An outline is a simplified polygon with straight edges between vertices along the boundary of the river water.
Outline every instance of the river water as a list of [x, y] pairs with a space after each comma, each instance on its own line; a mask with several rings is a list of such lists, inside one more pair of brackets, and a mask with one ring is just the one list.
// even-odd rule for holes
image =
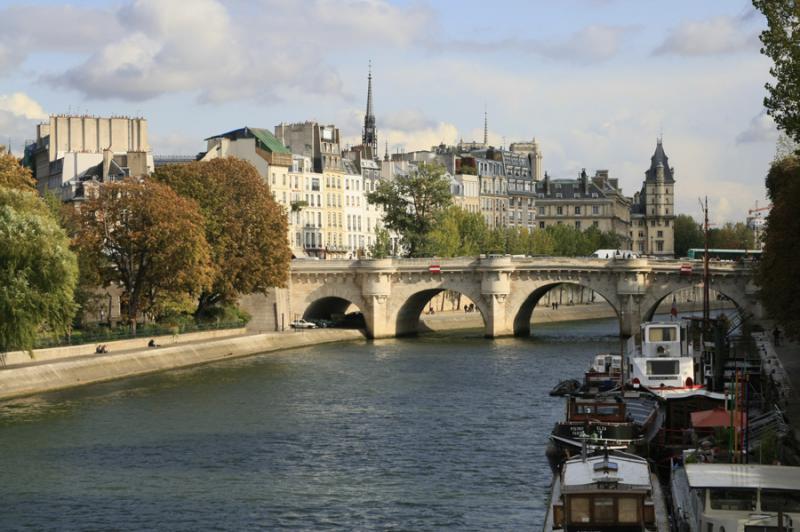
[[562, 399], [548, 397], [548, 392], [560, 379], [580, 376], [594, 353], [619, 348], [616, 319], [535, 326], [533, 339], [484, 340], [477, 332], [460, 332], [409, 339], [324, 345], [258, 356], [191, 369], [97, 385], [0, 404], [0, 476], [0, 529], [63, 530], [232, 530], [261, 529], [524, 530], [537, 528], [543, 521], [551, 475], [544, 453], [549, 430], [563, 415]]

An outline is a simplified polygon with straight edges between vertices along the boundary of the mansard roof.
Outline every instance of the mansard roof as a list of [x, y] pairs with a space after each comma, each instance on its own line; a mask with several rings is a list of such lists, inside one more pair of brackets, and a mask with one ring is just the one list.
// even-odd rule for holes
[[268, 129], [249, 127], [244, 127], [207, 138], [206, 140], [223, 137], [233, 140], [241, 138], [255, 138], [263, 149], [275, 153], [291, 154], [290, 150], [285, 147]]
[[665, 183], [674, 183], [673, 168], [669, 167], [668, 158], [663, 147], [662, 140], [658, 138], [656, 148], [651, 160], [650, 168], [646, 172], [646, 182], [655, 181], [657, 169], [660, 164], [664, 169], [664, 179]]

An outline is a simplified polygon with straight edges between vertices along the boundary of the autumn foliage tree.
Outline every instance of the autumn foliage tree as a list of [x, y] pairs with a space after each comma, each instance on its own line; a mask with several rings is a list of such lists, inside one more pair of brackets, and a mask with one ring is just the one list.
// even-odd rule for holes
[[181, 297], [185, 295], [198, 296], [210, 286], [213, 272], [210, 263], [211, 254], [204, 235], [204, 220], [195, 201], [180, 196], [168, 186], [157, 182], [131, 178], [124, 181], [104, 184], [96, 196], [85, 201], [75, 215], [75, 244], [89, 259], [87, 263], [92, 264], [105, 284], [115, 283], [123, 290], [123, 311], [130, 321], [132, 332], [136, 332], [137, 317], [142, 313], [151, 311], [168, 299]]
[[0, 146], [0, 186], [8, 188], [23, 189], [35, 189], [35, 183], [29, 169], [21, 166], [17, 158], [7, 152], [5, 146]]
[[161, 167], [152, 178], [173, 188], [179, 194], [197, 202], [203, 215], [205, 236], [211, 248], [213, 270], [211, 285], [200, 294], [197, 315], [208, 315], [216, 305], [234, 303], [240, 294], [263, 292], [272, 287], [284, 286], [287, 280], [291, 254], [287, 240], [288, 224], [287, 216], [282, 207], [276, 202], [256, 169], [248, 162], [233, 157], [208, 161]]

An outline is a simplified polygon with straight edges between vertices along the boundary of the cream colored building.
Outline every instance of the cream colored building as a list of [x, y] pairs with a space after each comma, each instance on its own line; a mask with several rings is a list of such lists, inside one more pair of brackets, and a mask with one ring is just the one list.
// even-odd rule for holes
[[453, 204], [468, 212], [481, 214], [480, 193], [480, 185], [478, 176], [467, 174], [457, 174], [452, 177], [451, 185], [451, 189]]
[[140, 176], [149, 174], [154, 168], [153, 158], [148, 141], [147, 121], [143, 118], [119, 117], [100, 117], [85, 115], [50, 115], [48, 122], [37, 125], [36, 142], [25, 147], [25, 163], [31, 167], [40, 193], [51, 192], [64, 201], [82, 197], [85, 185], [123, 178], [129, 176]]
[[578, 179], [563, 179], [553, 180], [545, 173], [544, 179], [536, 185], [536, 218], [539, 228], [543, 229], [551, 225], [567, 224], [583, 231], [592, 226], [604, 232], [611, 231], [617, 233], [622, 239], [622, 249], [630, 249], [630, 199], [625, 197], [619, 188], [618, 180], [609, 178], [606, 170], [597, 171], [595, 176], [590, 178], [583, 169]]

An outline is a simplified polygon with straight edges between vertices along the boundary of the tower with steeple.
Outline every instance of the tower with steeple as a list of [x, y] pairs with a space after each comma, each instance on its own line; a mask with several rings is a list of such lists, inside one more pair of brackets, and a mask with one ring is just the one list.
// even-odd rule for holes
[[663, 146], [663, 139], [659, 136], [649, 169], [645, 173], [645, 178], [641, 191], [635, 194], [632, 203], [631, 221], [633, 246], [633, 250], [644, 254], [660, 256], [674, 256], [674, 222], [675, 218], [674, 169], [669, 166], [669, 161]]
[[378, 157], [378, 144], [376, 122], [373, 109], [372, 88], [371, 61], [370, 60], [368, 75], [368, 87], [366, 111], [362, 133], [362, 144], [365, 150], [365, 158], [370, 159], [374, 159]]

